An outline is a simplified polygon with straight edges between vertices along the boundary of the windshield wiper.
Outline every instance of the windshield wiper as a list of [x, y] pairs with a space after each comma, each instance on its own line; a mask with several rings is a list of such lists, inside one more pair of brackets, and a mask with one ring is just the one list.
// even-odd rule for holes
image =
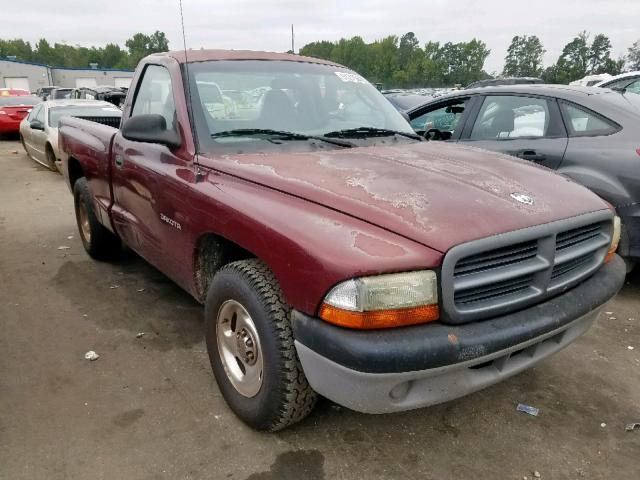
[[362, 126], [357, 128], [347, 129], [329, 132], [323, 135], [324, 137], [355, 138], [380, 137], [398, 135], [417, 140], [423, 140], [420, 136], [416, 134], [393, 130], [380, 128]]
[[355, 146], [351, 143], [327, 138], [323, 136], [308, 135], [299, 133], [269, 129], [236, 129], [226, 131], [218, 132], [211, 134], [211, 138], [232, 137], [261, 137], [270, 140], [276, 138], [279, 140], [308, 140], [313, 139], [346, 148], [351, 148]]

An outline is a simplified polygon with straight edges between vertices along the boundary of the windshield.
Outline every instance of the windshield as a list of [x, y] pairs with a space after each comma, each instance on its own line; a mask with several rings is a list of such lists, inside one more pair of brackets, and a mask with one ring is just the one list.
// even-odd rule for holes
[[0, 107], [9, 106], [30, 106], [35, 105], [42, 102], [41, 98], [33, 96], [10, 96], [4, 97], [0, 97]]
[[69, 106], [63, 107], [53, 107], [49, 109], [49, 125], [53, 128], [57, 128], [60, 120], [63, 116], [82, 117], [120, 117], [122, 113], [119, 109], [113, 106], [105, 105], [103, 106], [85, 106], [73, 107]]
[[[189, 64], [188, 71], [191, 83], [191, 97], [200, 150], [207, 152], [248, 151], [255, 152], [267, 149], [284, 148], [283, 143], [292, 142], [302, 144], [305, 136], [315, 141], [328, 134], [333, 137], [352, 138], [347, 145], [370, 145], [387, 142], [392, 134], [383, 130], [398, 131], [403, 141], [417, 141], [401, 135], [412, 135], [413, 131], [405, 120], [374, 86], [358, 75], [342, 67], [287, 61], [210, 61]], [[266, 131], [279, 131], [275, 141]], [[282, 136], [283, 132], [293, 133], [297, 136]], [[345, 143], [333, 142], [335, 148]]]
[[67, 99], [71, 98], [71, 95], [73, 91], [73, 89], [56, 89], [52, 91], [52, 95], [54, 99]]

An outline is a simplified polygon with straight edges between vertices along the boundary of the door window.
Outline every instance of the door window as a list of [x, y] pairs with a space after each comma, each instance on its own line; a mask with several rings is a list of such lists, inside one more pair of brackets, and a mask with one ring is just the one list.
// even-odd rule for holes
[[442, 132], [450, 132], [452, 135], [457, 129], [469, 99], [462, 99], [456, 102], [448, 104], [429, 111], [411, 120], [411, 125], [415, 131], [427, 131], [432, 129], [436, 129]]
[[45, 122], [44, 107], [41, 107], [36, 113], [34, 118], [39, 121], [44, 125]]
[[43, 108], [42, 105], [36, 105], [31, 111], [28, 116], [28, 121], [30, 122], [35, 119], [41, 109]]
[[622, 79], [611, 83], [606, 86], [606, 88], [617, 89], [624, 89], [628, 92], [640, 94], [640, 78], [625, 78], [627, 79]]
[[174, 100], [170, 74], [166, 68], [156, 65], [149, 65], [146, 68], [133, 105], [131, 116], [146, 114], [157, 114], [161, 115], [165, 118], [168, 130], [173, 129], [176, 110]]
[[562, 108], [571, 136], [601, 136], [613, 134], [620, 128], [595, 113], [571, 104], [562, 103]]
[[552, 122], [549, 103], [546, 99], [518, 96], [487, 96], [484, 101], [471, 133], [471, 140], [498, 139], [531, 138], [539, 138], [553, 136], [550, 126]]

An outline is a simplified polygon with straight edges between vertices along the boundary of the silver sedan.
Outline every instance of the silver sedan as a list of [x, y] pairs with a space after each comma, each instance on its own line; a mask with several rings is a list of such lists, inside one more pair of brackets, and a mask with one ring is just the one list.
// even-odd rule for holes
[[53, 170], [58, 170], [59, 163], [58, 138], [58, 124], [61, 117], [66, 116], [79, 117], [118, 127], [122, 112], [112, 104], [104, 101], [82, 100], [65, 100], [56, 100], [46, 101], [34, 106], [30, 114], [20, 123], [20, 138], [27, 155], [35, 161]]

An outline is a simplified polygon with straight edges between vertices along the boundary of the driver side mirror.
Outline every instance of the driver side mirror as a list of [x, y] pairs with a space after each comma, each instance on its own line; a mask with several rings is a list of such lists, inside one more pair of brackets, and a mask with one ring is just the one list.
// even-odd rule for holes
[[30, 122], [30, 128], [34, 130], [39, 130], [44, 131], [44, 126], [42, 122], [39, 120], [35, 119]]
[[181, 140], [177, 131], [173, 129], [167, 129], [166, 119], [161, 115], [157, 114], [143, 114], [131, 117], [124, 122], [121, 129], [122, 136], [126, 139], [139, 142], [163, 144], [170, 148], [178, 148], [181, 144]]

